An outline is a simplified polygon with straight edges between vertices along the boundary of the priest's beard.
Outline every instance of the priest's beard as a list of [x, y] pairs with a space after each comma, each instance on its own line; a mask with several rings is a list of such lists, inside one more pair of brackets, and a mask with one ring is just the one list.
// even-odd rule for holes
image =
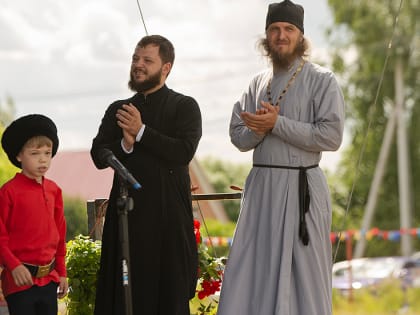
[[291, 65], [293, 61], [297, 56], [295, 53], [291, 54], [280, 54], [272, 52], [271, 57], [272, 62], [275, 69], [288, 69], [290, 65]]
[[269, 55], [271, 59], [274, 69], [283, 69], [287, 70], [291, 65], [296, 58], [300, 56], [300, 52], [302, 51], [303, 47], [303, 43], [298, 43], [297, 45], [291, 53], [279, 53], [275, 51], [269, 47]]
[[129, 88], [133, 91], [140, 93], [150, 90], [160, 85], [161, 81], [160, 82], [162, 71], [162, 69], [161, 69], [155, 73], [150, 75], [146, 80], [142, 81], [136, 81], [133, 77], [133, 75], [130, 71], [130, 79], [128, 83]]

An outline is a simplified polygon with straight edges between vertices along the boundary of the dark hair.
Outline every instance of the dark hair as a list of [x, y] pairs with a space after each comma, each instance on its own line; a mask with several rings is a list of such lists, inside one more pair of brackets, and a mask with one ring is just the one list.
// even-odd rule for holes
[[[298, 57], [308, 57], [310, 53], [310, 43], [308, 39], [304, 36], [302, 36], [302, 39], [298, 44], [295, 52]], [[257, 44], [263, 53], [263, 55], [270, 58], [271, 60], [271, 53], [267, 37], [264, 37], [259, 40]]]
[[172, 66], [175, 58], [175, 54], [174, 47], [170, 41], [164, 37], [160, 35], [150, 35], [144, 37], [138, 42], [137, 46], [140, 47], [145, 47], [149, 45], [155, 45], [159, 47], [159, 55], [163, 63], [171, 63]]

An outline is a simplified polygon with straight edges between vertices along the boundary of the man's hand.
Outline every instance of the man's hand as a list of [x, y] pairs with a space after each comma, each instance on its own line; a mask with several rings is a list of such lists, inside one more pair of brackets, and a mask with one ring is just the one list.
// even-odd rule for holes
[[25, 266], [21, 264], [14, 269], [13, 269], [11, 273], [15, 282], [16, 285], [19, 286], [29, 285], [33, 285], [32, 277], [29, 271]]
[[264, 135], [270, 132], [273, 128], [276, 122], [278, 114], [280, 110], [280, 106], [274, 106], [267, 102], [261, 101], [262, 108], [258, 109], [255, 114], [247, 112], [242, 112], [241, 117], [247, 127], [256, 133], [260, 135]]
[[118, 109], [116, 116], [117, 120], [117, 124], [122, 128], [123, 132], [123, 144], [126, 149], [130, 151], [136, 140], [136, 137], [139, 131], [143, 124], [141, 114], [135, 106], [131, 103], [127, 104], [123, 104], [121, 109]]

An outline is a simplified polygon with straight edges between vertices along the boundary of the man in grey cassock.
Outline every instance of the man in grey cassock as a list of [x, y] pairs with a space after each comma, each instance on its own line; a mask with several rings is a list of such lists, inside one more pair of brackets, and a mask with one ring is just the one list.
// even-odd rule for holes
[[269, 5], [266, 20], [266, 36], [259, 42], [272, 63], [272, 68], [256, 75], [243, 95], [234, 106], [230, 124], [230, 135], [232, 143], [241, 151], [253, 150], [253, 166], [246, 180], [241, 203], [241, 209], [224, 276], [217, 315], [330, 315], [332, 311], [331, 296], [332, 259], [330, 233], [332, 213], [330, 195], [325, 176], [318, 166], [323, 151], [336, 151], [342, 142], [345, 106], [341, 90], [333, 73], [307, 60], [308, 43], [304, 35], [304, 8], [288, 0]]

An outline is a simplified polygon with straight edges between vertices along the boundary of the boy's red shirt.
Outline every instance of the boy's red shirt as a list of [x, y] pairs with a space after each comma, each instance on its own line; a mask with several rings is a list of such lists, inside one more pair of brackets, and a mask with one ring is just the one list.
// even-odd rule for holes
[[56, 263], [55, 268], [49, 275], [41, 278], [33, 277], [34, 285], [43, 286], [52, 281], [59, 283], [59, 277], [66, 277], [65, 257], [66, 253], [66, 224], [64, 214], [62, 194], [61, 190], [56, 183], [44, 177], [42, 185], [18, 172], [15, 177], [3, 185], [0, 189], [0, 263], [4, 268], [1, 277], [4, 296], [30, 288], [30, 285], [17, 287], [10, 272], [23, 262], [35, 265], [47, 265], [55, 258]]

